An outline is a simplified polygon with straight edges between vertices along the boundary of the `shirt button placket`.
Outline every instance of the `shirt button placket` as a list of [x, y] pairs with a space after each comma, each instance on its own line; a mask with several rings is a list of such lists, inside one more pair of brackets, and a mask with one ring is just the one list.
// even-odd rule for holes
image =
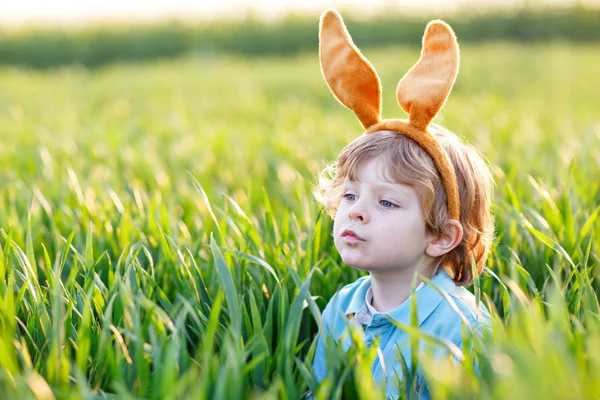
[[[379, 347], [383, 353], [386, 345], [389, 340], [389, 324], [383, 315], [375, 315], [371, 325], [373, 325], [372, 330], [376, 330], [380, 338]], [[374, 377], [379, 367], [379, 357], [376, 357], [372, 367], [372, 373]]]
[[370, 326], [372, 325], [363, 325], [364, 333], [364, 340], [366, 344], [367, 345], [371, 345], [373, 341], [373, 337], [374, 329]]

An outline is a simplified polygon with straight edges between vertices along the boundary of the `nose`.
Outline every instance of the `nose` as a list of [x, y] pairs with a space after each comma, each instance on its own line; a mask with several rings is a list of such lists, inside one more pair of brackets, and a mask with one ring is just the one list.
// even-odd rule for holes
[[355, 220], [366, 224], [369, 220], [369, 214], [365, 206], [363, 200], [362, 202], [360, 197], [350, 208], [348, 212], [349, 217], [351, 220]]

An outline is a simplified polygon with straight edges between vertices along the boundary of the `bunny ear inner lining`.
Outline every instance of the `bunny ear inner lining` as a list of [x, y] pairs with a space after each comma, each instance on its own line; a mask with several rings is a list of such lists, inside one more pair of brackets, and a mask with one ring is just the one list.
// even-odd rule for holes
[[454, 32], [447, 24], [439, 20], [429, 22], [423, 37], [423, 46], [419, 60], [405, 75], [400, 81], [397, 88], [396, 94], [399, 105], [409, 114], [411, 123], [425, 132], [427, 127], [443, 106], [453, 86], [458, 72], [459, 56], [459, 48]]
[[340, 15], [334, 10], [327, 10], [321, 17], [319, 37], [319, 43], [321, 70], [327, 84], [337, 100], [345, 106], [353, 111], [365, 129], [379, 121], [381, 112], [381, 86], [379, 78], [374, 68], [353, 43]]

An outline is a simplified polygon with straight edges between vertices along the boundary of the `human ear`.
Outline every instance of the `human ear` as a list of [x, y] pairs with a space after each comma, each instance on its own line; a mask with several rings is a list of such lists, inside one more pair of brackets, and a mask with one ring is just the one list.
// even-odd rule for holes
[[438, 236], [433, 239], [425, 249], [426, 254], [431, 257], [438, 257], [447, 254], [460, 244], [463, 236], [463, 228], [459, 221], [451, 219], [447, 222], [446, 233]]

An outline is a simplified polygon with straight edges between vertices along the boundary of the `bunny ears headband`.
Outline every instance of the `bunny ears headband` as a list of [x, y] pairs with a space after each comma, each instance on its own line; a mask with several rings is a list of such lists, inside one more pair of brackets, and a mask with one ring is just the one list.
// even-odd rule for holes
[[451, 218], [460, 220], [460, 205], [456, 175], [449, 157], [439, 142], [427, 129], [432, 120], [443, 106], [451, 90], [458, 72], [459, 52], [455, 34], [447, 24], [439, 20], [431, 21], [427, 26], [423, 39], [423, 46], [420, 58], [399, 82], [396, 93], [398, 103], [409, 115], [409, 120], [399, 119], [380, 120], [381, 108], [381, 86], [379, 78], [374, 68], [353, 43], [340, 15], [336, 10], [328, 9], [321, 17], [319, 38], [321, 67], [323, 75], [330, 89], [338, 101], [354, 112], [365, 129], [367, 134], [382, 130], [393, 130], [418, 142], [432, 158], [440, 174], [446, 191], [448, 208]]

